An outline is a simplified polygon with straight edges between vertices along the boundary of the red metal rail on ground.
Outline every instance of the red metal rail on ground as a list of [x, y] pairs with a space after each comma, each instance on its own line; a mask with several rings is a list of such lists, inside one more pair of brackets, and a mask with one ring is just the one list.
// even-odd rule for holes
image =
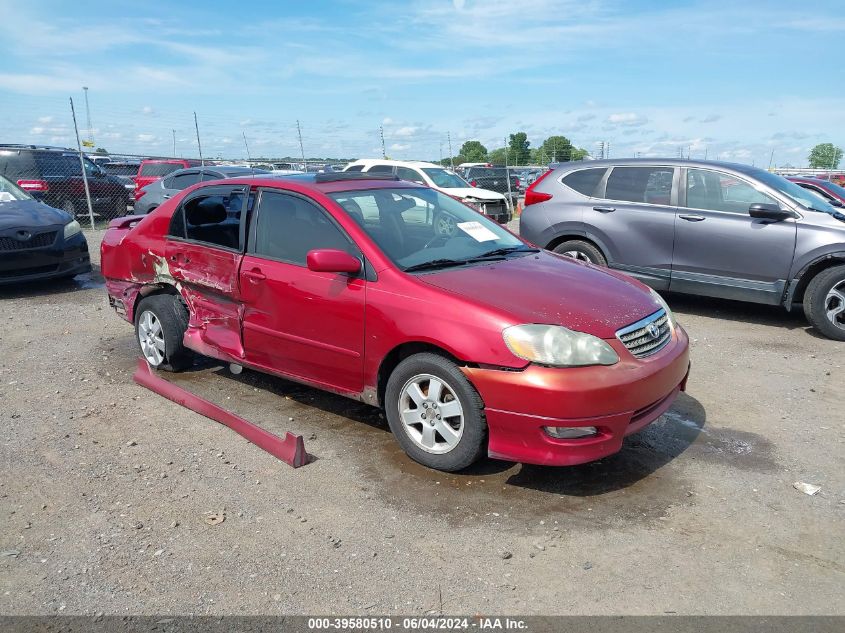
[[137, 369], [133, 377], [136, 383], [178, 404], [229, 427], [247, 440], [295, 468], [305, 465], [309, 461], [302, 436], [287, 432], [284, 439], [267, 431], [252, 423], [160, 377], [151, 371], [146, 361], [139, 357]]

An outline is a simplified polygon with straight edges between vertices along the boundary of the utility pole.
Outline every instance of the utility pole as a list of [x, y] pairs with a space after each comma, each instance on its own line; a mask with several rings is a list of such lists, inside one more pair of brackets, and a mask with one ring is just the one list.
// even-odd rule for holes
[[300, 121], [298, 119], [296, 122], [299, 142], [300, 146], [304, 170], [307, 172], [307, 162], [305, 158], [304, 148], [301, 131]]
[[454, 166], [453, 153], [452, 149], [451, 142], [450, 132], [447, 131], [447, 137], [449, 154], [450, 166], [452, 170], [454, 170]]
[[507, 142], [507, 138], [504, 139], [505, 147], [505, 162], [506, 178], [508, 189], [508, 206], [510, 210], [511, 214], [513, 214], [513, 199], [511, 187], [511, 179], [510, 172], [508, 168], [509, 147]]
[[380, 137], [383, 153], [383, 158], [387, 160], [386, 148], [384, 134], [383, 125], [379, 127]]
[[245, 135], [245, 131], [242, 131], [243, 138], [247, 156], [248, 161], [251, 161], [251, 158], [249, 149], [247, 139]]
[[770, 172], [772, 170], [774, 151], [774, 149], [772, 149], [772, 150], [769, 163], [769, 167], [768, 168]]
[[198, 127], [198, 122], [196, 113], [194, 110], [195, 127], [197, 139], [198, 146], [199, 156], [201, 162], [201, 166], [204, 166], [204, 162], [202, 154], [200, 138]]
[[705, 147], [705, 152], [704, 159], [706, 162], [708, 154], [708, 149], [709, 148]]
[[70, 104], [79, 154], [80, 163], [83, 182], [86, 198], [92, 231], [95, 228], [93, 210], [89, 186], [86, 171], [86, 166], [83, 157], [82, 146], [80, 140], [73, 100], [69, 98]]
[[609, 160], [610, 156], [610, 149], [611, 145], [609, 141], [606, 144], [606, 156]]
[[175, 129], [172, 129], [173, 149], [173, 153], [172, 155], [175, 159], [176, 155], [176, 133]]
[[443, 150], [443, 146], [442, 139], [439, 143], [439, 163], [442, 167], [443, 163], [443, 158], [442, 154]]
[[89, 142], [91, 143], [91, 147], [94, 147], [95, 145], [94, 141], [93, 128], [91, 120], [89, 104], [88, 95], [88, 87], [83, 85], [83, 89], [85, 98], [86, 113], [88, 132]]

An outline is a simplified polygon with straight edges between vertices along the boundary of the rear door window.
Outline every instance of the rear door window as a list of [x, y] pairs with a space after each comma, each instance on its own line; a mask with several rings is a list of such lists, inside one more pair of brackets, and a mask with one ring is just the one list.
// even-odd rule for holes
[[614, 167], [607, 181], [605, 198], [611, 200], [663, 205], [670, 205], [674, 169], [670, 167], [629, 167]]
[[392, 165], [385, 165], [375, 165], [370, 168], [366, 171], [369, 173], [380, 174], [392, 174], [394, 169]]
[[359, 172], [363, 171], [363, 165], [355, 165], [345, 169], [345, 171], [350, 172]]
[[561, 180], [564, 184], [581, 194], [587, 196], [593, 196], [600, 182], [606, 171], [605, 167], [579, 170], [568, 174]]
[[232, 250], [241, 250], [241, 217], [244, 210], [244, 198], [246, 194], [246, 188], [242, 186], [236, 187], [211, 187], [203, 190], [200, 194], [189, 197], [174, 214], [171, 220], [169, 236]]
[[184, 167], [183, 165], [172, 163], [144, 163], [141, 167], [139, 175], [141, 176], [156, 177], [162, 177], [171, 173]]
[[403, 180], [414, 182], [421, 184], [426, 184], [421, 174], [414, 169], [398, 166], [396, 169], [396, 176]]
[[194, 171], [192, 172], [181, 173], [166, 179], [163, 184], [166, 189], [182, 190], [199, 182], [201, 173]]

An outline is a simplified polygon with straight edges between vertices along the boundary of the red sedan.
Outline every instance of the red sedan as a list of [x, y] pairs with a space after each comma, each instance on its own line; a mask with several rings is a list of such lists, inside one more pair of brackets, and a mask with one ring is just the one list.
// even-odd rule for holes
[[538, 464], [569, 465], [592, 461], [619, 451], [624, 437], [643, 428], [667, 410], [688, 379], [688, 338], [658, 294], [628, 276], [536, 249], [459, 201], [418, 184], [370, 174], [333, 173], [201, 183], [180, 193], [147, 216], [114, 220], [102, 243], [102, 266], [112, 307], [135, 327], [141, 351], [151, 367], [173, 371], [188, 366], [194, 353], [290, 379], [382, 407], [397, 440], [410, 457], [432, 468], [450, 471], [465, 468], [486, 453], [497, 458]]
[[820, 178], [802, 177], [788, 177], [787, 179], [817, 194], [824, 200], [837, 207], [841, 207], [845, 206], [845, 188], [830, 180]]

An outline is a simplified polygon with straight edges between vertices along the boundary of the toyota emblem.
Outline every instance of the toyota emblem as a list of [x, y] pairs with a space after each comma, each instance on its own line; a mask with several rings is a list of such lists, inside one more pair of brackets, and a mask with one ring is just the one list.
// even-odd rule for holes
[[15, 239], [21, 242], [25, 242], [31, 239], [32, 235], [29, 231], [23, 230], [18, 230], [14, 235]]
[[654, 323], [650, 323], [646, 328], [647, 332], [652, 339], [657, 339], [660, 335], [660, 330], [658, 326]]

